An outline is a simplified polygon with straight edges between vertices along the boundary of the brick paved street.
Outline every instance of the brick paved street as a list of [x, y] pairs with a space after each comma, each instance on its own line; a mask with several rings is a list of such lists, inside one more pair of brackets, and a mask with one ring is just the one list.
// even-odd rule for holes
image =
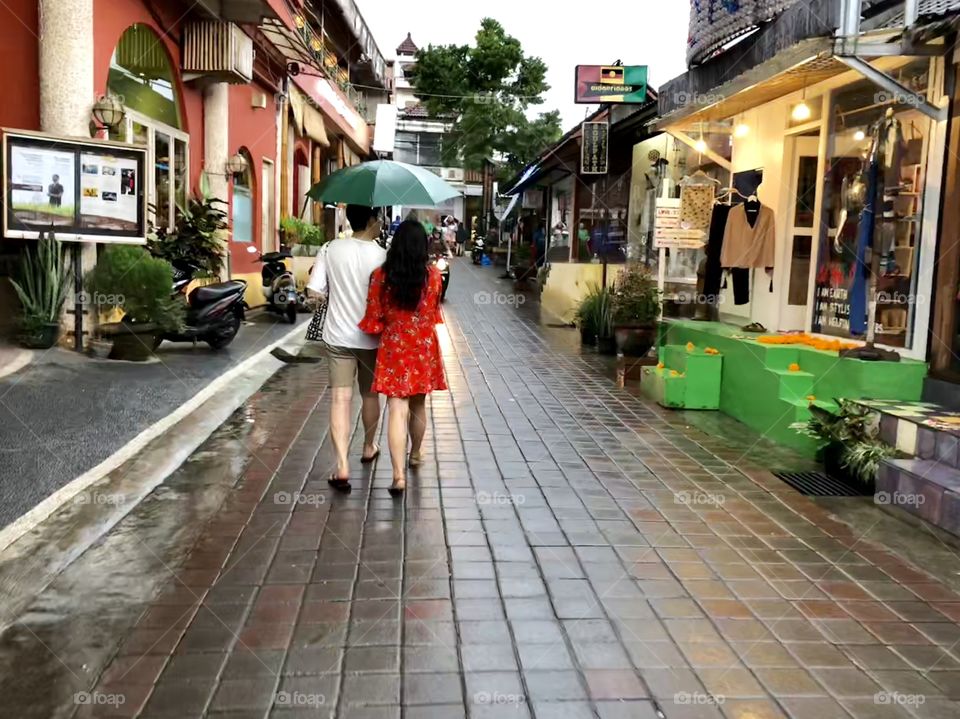
[[[70, 670], [3, 684], [0, 702], [17, 716], [236, 717], [341, 717], [348, 719], [535, 717], [539, 719], [839, 718], [950, 717], [960, 716], [960, 593], [858, 533], [768, 474], [748, 432], [727, 421], [725, 432], [740, 437], [739, 444], [696, 428], [616, 387], [601, 360], [579, 354], [572, 331], [543, 329], [532, 306], [512, 307], [492, 269], [477, 269], [456, 263], [442, 339], [451, 392], [433, 396], [424, 465], [411, 479], [402, 504], [389, 498], [390, 464], [383, 458], [346, 496], [332, 494], [325, 481], [330, 469], [322, 366], [289, 366], [263, 393], [293, 402], [282, 422], [274, 413], [259, 440], [245, 445], [252, 458], [178, 560], [144, 569], [162, 580], [159, 595], [125, 607], [138, 618], [131, 629], [118, 620], [99, 639], [107, 667], [83, 686], [76, 663], [92, 656], [66, 650], [59, 660]], [[44, 598], [5, 637], [2, 653], [12, 668], [41, 652]], [[96, 574], [110, 563], [109, 538], [70, 568], [105, 593], [113, 586]], [[40, 713], [32, 711], [29, 690], [63, 698]]]

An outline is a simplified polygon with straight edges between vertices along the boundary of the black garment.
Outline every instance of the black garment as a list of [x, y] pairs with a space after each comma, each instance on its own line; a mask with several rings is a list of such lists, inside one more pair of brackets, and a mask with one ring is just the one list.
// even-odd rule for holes
[[708, 299], [718, 297], [721, 289], [722, 268], [720, 261], [725, 229], [731, 206], [717, 203], [713, 208], [706, 251], [706, 263], [703, 293]]
[[731, 268], [731, 272], [733, 281], [734, 301], [734, 305], [743, 305], [750, 303], [750, 278], [751, 268]]

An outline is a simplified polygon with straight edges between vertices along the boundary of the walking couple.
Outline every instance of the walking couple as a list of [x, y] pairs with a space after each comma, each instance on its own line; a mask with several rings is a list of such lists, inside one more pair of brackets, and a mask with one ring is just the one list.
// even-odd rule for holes
[[435, 325], [441, 322], [440, 301], [442, 282], [439, 270], [428, 264], [427, 233], [420, 223], [408, 220], [399, 225], [387, 252], [376, 241], [382, 228], [376, 209], [348, 204], [346, 214], [353, 236], [335, 239], [323, 246], [312, 271], [307, 289], [327, 298], [327, 311], [321, 335], [327, 351], [332, 399], [330, 429], [338, 466], [329, 481], [336, 488], [347, 492], [351, 489], [348, 451], [354, 383], [358, 383], [362, 401], [361, 417], [365, 435], [361, 463], [370, 464], [381, 454], [375, 442], [381, 409], [380, 393], [388, 397], [388, 441], [393, 470], [392, 496], [401, 496], [405, 488], [407, 465], [414, 468], [421, 463], [421, 447], [426, 428], [426, 395], [434, 390], [447, 390]]

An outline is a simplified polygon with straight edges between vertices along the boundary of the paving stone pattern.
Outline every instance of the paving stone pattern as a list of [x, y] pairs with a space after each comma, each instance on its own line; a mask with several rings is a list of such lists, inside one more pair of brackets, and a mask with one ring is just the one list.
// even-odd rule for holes
[[[540, 719], [837, 718], [960, 717], [960, 595], [882, 547], [865, 541], [719, 437], [678, 425], [676, 417], [616, 387], [589, 359], [540, 330], [530, 307], [519, 309], [473, 294], [505, 290], [486, 272], [457, 262], [442, 339], [451, 392], [432, 396], [425, 465], [412, 477], [403, 503], [389, 498], [390, 466], [386, 458], [355, 482], [351, 496], [334, 495], [328, 488], [329, 454], [318, 446], [326, 428], [326, 404], [319, 403], [295, 442], [277, 466], [257, 461], [197, 542], [193, 552], [124, 640], [94, 692], [126, 697], [122, 707], [80, 706], [74, 716], [342, 718], [349, 719], [533, 717]], [[315, 373], [323, 369], [297, 365], [284, 372]]]

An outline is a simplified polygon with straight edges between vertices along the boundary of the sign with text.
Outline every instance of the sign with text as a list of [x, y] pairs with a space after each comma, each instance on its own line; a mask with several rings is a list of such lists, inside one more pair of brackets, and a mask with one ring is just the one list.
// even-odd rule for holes
[[675, 198], [657, 198], [656, 203], [654, 225], [654, 248], [699, 249], [704, 245], [705, 237], [703, 230], [693, 229], [686, 229], [681, 226], [680, 200]]
[[60, 240], [143, 243], [146, 237], [146, 205], [145, 184], [146, 148], [117, 143], [58, 138], [26, 131], [3, 130], [3, 236], [32, 239], [51, 229]]
[[588, 174], [601, 175], [608, 173], [609, 147], [609, 124], [605, 122], [583, 122], [582, 127], [581, 160], [581, 174]]
[[625, 104], [641, 104], [647, 101], [647, 84], [648, 70], [647, 66], [619, 66], [577, 65], [576, 72], [575, 102], [581, 104], [598, 104], [602, 103]]

